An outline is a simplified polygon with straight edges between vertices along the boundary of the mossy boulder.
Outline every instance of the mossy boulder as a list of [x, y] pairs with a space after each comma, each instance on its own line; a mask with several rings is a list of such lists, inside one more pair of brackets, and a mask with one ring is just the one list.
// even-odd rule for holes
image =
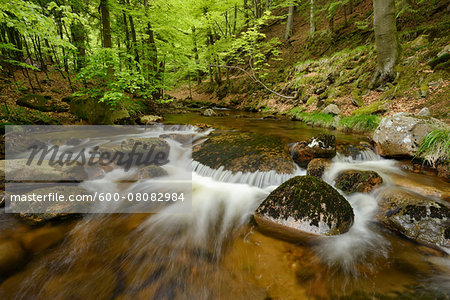
[[308, 106], [318, 103], [319, 100], [317, 96], [313, 96], [309, 97], [306, 103], [307, 107]]
[[323, 175], [326, 170], [330, 167], [331, 163], [332, 162], [328, 159], [317, 158], [312, 160], [308, 163], [307, 170], [307, 175], [313, 176], [318, 178], [322, 178]]
[[442, 67], [450, 60], [450, 53], [446, 53], [433, 59], [428, 63], [431, 68], [434, 69], [446, 69]]
[[425, 137], [435, 128], [447, 128], [446, 124], [432, 117], [426, 117], [405, 113], [399, 113], [382, 119], [379, 125], [375, 131], [373, 137], [376, 147], [378, 153], [383, 156], [398, 157], [415, 156], [419, 146]]
[[44, 112], [64, 112], [69, 110], [69, 108], [66, 104], [62, 105], [56, 103], [52, 100], [50, 96], [35, 94], [28, 94], [23, 97], [19, 98], [16, 102], [17, 105], [29, 108], [38, 110]]
[[111, 105], [103, 102], [99, 102], [97, 98], [95, 98], [84, 96], [79, 96], [77, 97], [73, 97], [70, 101], [70, 109], [71, 113], [83, 120], [87, 121], [90, 124], [94, 124], [98, 125], [105, 124], [113, 124], [120, 120], [130, 118], [130, 114], [126, 107], [124, 103], [120, 102], [113, 109]]
[[301, 167], [306, 168], [309, 162], [315, 158], [325, 158], [329, 159], [334, 157], [336, 154], [336, 140], [335, 136], [331, 135], [324, 134], [312, 138], [305, 141], [298, 142], [291, 145], [291, 149], [292, 157], [295, 163]]
[[423, 244], [436, 247], [443, 247], [450, 251], [450, 208], [447, 202], [442, 202], [427, 198], [415, 193], [405, 190], [397, 188], [392, 188], [384, 191], [378, 196], [379, 207], [378, 220], [386, 227], [411, 239]]
[[278, 173], [293, 173], [295, 169], [295, 165], [291, 159], [289, 150], [280, 138], [252, 133], [240, 132], [231, 132], [227, 131], [219, 132], [216, 131], [208, 136], [208, 140], [194, 147], [192, 155], [193, 159], [213, 169], [217, 169], [221, 167], [232, 172], [244, 172], [242, 173], [261, 171], [270, 171], [274, 170]]
[[353, 222], [354, 216], [352, 208], [345, 198], [341, 195], [332, 187], [323, 181], [313, 176], [305, 175], [307, 176], [297, 176], [285, 182], [272, 192], [261, 204], [255, 212], [255, 220], [262, 228], [271, 231], [285, 231], [287, 235], [294, 235], [301, 236], [308, 235], [325, 236], [341, 234], [347, 232], [350, 228]]
[[350, 113], [353, 115], [365, 115], [378, 114], [386, 112], [389, 108], [391, 104], [391, 102], [387, 101], [378, 101], [366, 106], [358, 108]]
[[352, 90], [350, 96], [351, 94], [351, 98], [352, 104], [358, 107], [362, 107], [364, 105], [364, 101], [363, 101], [361, 96], [359, 92], [359, 90]]
[[335, 187], [341, 190], [346, 194], [359, 193], [368, 193], [375, 189], [383, 183], [383, 180], [379, 174], [373, 171], [347, 170], [339, 173], [335, 181], [336, 181]]
[[144, 125], [149, 125], [154, 123], [161, 122], [163, 119], [163, 117], [154, 115], [144, 115], [139, 118], [138, 123]]

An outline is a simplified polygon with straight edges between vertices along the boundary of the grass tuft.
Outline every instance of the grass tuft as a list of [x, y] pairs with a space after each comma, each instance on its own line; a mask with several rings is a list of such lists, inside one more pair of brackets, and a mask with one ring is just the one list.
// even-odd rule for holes
[[381, 120], [380, 116], [374, 115], [366, 115], [362, 114], [364, 115], [356, 115], [342, 118], [339, 122], [339, 126], [344, 128], [345, 129], [350, 130], [356, 132], [369, 132], [375, 130], [378, 126]]
[[435, 129], [429, 133], [420, 144], [416, 157], [419, 157], [423, 159], [434, 167], [436, 167], [436, 162], [444, 162], [450, 159], [450, 129]]
[[334, 121], [334, 117], [333, 116], [329, 114], [317, 113], [318, 112], [310, 113], [304, 112], [300, 112], [295, 115], [295, 118], [299, 120], [314, 126], [318, 126], [328, 128], [326, 127], [331, 127]]

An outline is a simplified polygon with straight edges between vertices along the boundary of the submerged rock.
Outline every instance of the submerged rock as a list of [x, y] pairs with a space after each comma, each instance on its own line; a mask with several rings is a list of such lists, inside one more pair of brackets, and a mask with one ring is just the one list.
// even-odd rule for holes
[[440, 202], [426, 198], [418, 194], [398, 188], [392, 188], [381, 193], [378, 199], [379, 205], [379, 209], [378, 218], [384, 226], [409, 238], [425, 245], [443, 247], [450, 250], [450, 210], [449, 205], [445, 202]]
[[434, 118], [417, 116], [412, 114], [402, 113], [398, 113], [394, 115], [383, 119], [375, 131], [373, 137], [376, 147], [378, 153], [383, 156], [401, 157], [404, 156], [412, 156], [416, 155], [419, 146], [428, 133], [429, 133], [436, 128], [446, 128], [446, 124]]
[[307, 167], [307, 175], [310, 175], [321, 179], [324, 173], [331, 164], [331, 161], [327, 159], [318, 158], [310, 161]]
[[17, 241], [13, 240], [0, 240], [0, 276], [8, 275], [18, 269], [21, 265], [25, 263], [26, 255], [25, 257], [25, 252]]
[[291, 151], [293, 160], [301, 167], [305, 168], [312, 159], [316, 158], [325, 158], [329, 159], [334, 157], [336, 154], [336, 141], [335, 136], [331, 135], [324, 134], [312, 138], [306, 141], [297, 142], [291, 146]]
[[206, 141], [194, 147], [192, 155], [193, 159], [213, 169], [217, 169], [222, 166], [227, 170], [234, 172], [241, 172], [246, 173], [260, 171], [270, 171], [274, 170], [278, 173], [293, 173], [296, 168], [290, 156], [288, 149], [280, 138], [251, 133], [241, 132], [216, 132], [209, 135]]
[[347, 232], [350, 228], [353, 222], [354, 216], [352, 208], [345, 198], [341, 195], [332, 187], [323, 181], [313, 176], [305, 175], [307, 176], [297, 176], [285, 182], [272, 192], [263, 202], [258, 208], [255, 213], [255, 220], [259, 225], [268, 229], [276, 231], [281, 229], [289, 235], [298, 235], [302, 236], [313, 235], [323, 236], [341, 234]]
[[383, 183], [383, 180], [379, 174], [373, 171], [348, 170], [342, 172], [337, 176], [336, 181], [335, 187], [341, 190], [346, 194], [350, 194], [358, 192], [361, 193], [368, 193]]

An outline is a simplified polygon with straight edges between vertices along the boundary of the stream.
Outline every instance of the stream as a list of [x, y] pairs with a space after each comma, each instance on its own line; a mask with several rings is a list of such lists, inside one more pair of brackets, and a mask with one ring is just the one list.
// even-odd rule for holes
[[[353, 225], [347, 233], [323, 239], [313, 244], [283, 239], [275, 235], [264, 234], [254, 223], [252, 216], [259, 204], [279, 185], [291, 177], [306, 174], [306, 170], [298, 168], [291, 174], [278, 174], [274, 171], [246, 173], [213, 169], [194, 161], [192, 165], [192, 209], [190, 213], [173, 214], [176, 205], [163, 208], [156, 214], [88, 214], [74, 221], [45, 225], [38, 240], [42, 243], [53, 240], [55, 236], [62, 236], [54, 246], [39, 251], [39, 244], [28, 256], [26, 265], [18, 272], [0, 282], [0, 299], [271, 299], [447, 299], [450, 295], [450, 260], [445, 252], [423, 246], [389, 232], [378, 224], [375, 217], [378, 207], [376, 197], [381, 190], [397, 185], [429, 197], [449, 199], [449, 185], [434, 175], [412, 173], [401, 168], [401, 162], [382, 158], [370, 150], [363, 150], [351, 156], [342, 151], [333, 159], [333, 163], [322, 178], [332, 186], [339, 171], [351, 169], [374, 170], [383, 177], [383, 185], [371, 193], [346, 196], [354, 211], [355, 217]], [[288, 120], [264, 119], [258, 114], [223, 110], [222, 115], [214, 117], [205, 117], [195, 113], [165, 115], [165, 123], [193, 125], [205, 123], [222, 130], [249, 132], [280, 139], [286, 144], [306, 139], [321, 133], [335, 134], [339, 151], [349, 145], [369, 145], [369, 139], [365, 136], [309, 127], [302, 123]], [[2, 213], [0, 217], [0, 236], [14, 239], [30, 236], [37, 230], [20, 222], [13, 216]], [[173, 126], [174, 132], [194, 135], [194, 143], [203, 141], [212, 130], [201, 131], [193, 126]], [[84, 187], [89, 190], [113, 190], [118, 188], [113, 184], [105, 185], [100, 182], [85, 182]], [[137, 191], [148, 189], [145, 182], [139, 181], [126, 189]], [[112, 171], [105, 176], [112, 181], [123, 178], [123, 173]], [[176, 141], [170, 147], [181, 147]]]

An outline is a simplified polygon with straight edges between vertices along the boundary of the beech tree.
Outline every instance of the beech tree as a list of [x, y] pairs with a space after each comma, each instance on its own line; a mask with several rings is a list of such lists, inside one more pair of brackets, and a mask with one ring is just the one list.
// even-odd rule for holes
[[395, 0], [373, 0], [374, 14], [374, 27], [378, 66], [370, 85], [373, 88], [392, 80], [395, 78], [395, 72], [394, 68], [398, 62], [399, 54], [399, 45], [397, 36], [395, 8]]

